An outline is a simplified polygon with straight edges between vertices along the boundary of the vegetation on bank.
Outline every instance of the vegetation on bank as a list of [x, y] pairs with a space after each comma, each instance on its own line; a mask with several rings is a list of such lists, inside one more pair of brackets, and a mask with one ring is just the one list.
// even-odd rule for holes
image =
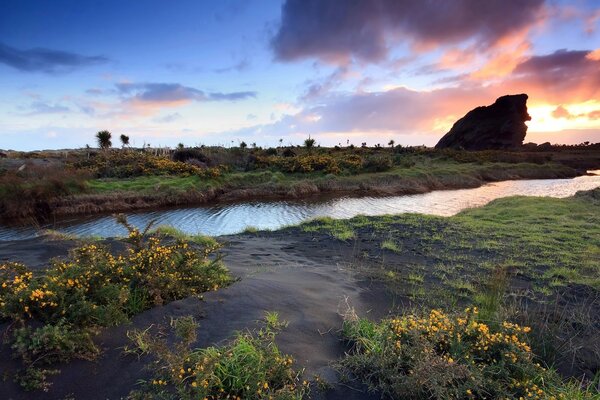
[[26, 390], [44, 388], [47, 384], [46, 377], [57, 372], [56, 365], [74, 358], [93, 359], [100, 351], [93, 339], [99, 328], [121, 324], [132, 316], [152, 307], [219, 288], [230, 283], [231, 277], [219, 258], [214, 256], [219, 247], [215, 243], [205, 242], [198, 248], [193, 248], [185, 241], [178, 241], [173, 244], [164, 244], [155, 236], [146, 237], [146, 231], [142, 232], [130, 226], [124, 219], [120, 220], [129, 230], [128, 241], [130, 245], [122, 254], [114, 254], [102, 245], [90, 244], [74, 249], [67, 260], [54, 260], [43, 274], [35, 274], [24, 265], [16, 263], [0, 264], [0, 320], [11, 322], [7, 332], [14, 356], [20, 358], [23, 368], [16, 378]]
[[530, 399], [534, 400], [581, 399], [597, 399], [591, 390], [583, 389], [576, 383], [565, 383], [554, 371], [544, 368], [532, 353], [527, 337], [532, 328], [504, 321], [493, 325], [481, 321], [476, 307], [450, 315], [435, 309], [424, 315], [403, 315], [376, 323], [349, 313], [344, 319], [342, 335], [350, 347], [350, 351], [340, 362], [341, 370], [353, 375], [387, 398], [412, 400], [479, 399]]
[[392, 243], [409, 242], [412, 248], [402, 250], [418, 253], [436, 260], [436, 267], [430, 272], [441, 280], [442, 286], [451, 287], [460, 279], [475, 285], [481, 272], [491, 273], [501, 265], [506, 266], [512, 275], [527, 276], [534, 284], [534, 292], [542, 295], [549, 294], [553, 289], [576, 283], [600, 290], [600, 201], [600, 188], [569, 198], [531, 197], [519, 196], [497, 199], [483, 207], [466, 210], [452, 217], [442, 217], [414, 214], [405, 214], [376, 217], [359, 216], [348, 220], [322, 218], [300, 225], [304, 232], [325, 232], [341, 240], [349, 240], [365, 232], [372, 232], [381, 243], [382, 255], [385, 259], [385, 250], [397, 252]]
[[171, 399], [176, 400], [198, 399], [301, 400], [308, 391], [307, 381], [301, 381], [301, 373], [293, 369], [294, 360], [291, 356], [281, 353], [275, 342], [276, 335], [286, 324], [279, 321], [277, 313], [267, 313], [260, 329], [256, 331], [239, 332], [224, 345], [205, 348], [191, 348], [195, 341], [198, 325], [192, 317], [183, 317], [171, 320], [171, 325], [176, 337], [176, 343], [172, 344], [162, 337], [146, 331], [133, 331], [129, 333], [135, 346], [126, 350], [140, 355], [148, 353], [154, 360], [149, 366], [153, 375], [150, 380], [142, 383], [142, 387], [131, 392], [129, 399]]
[[[40, 155], [32, 154], [15, 155], [17, 163], [4, 162], [0, 167], [0, 214], [5, 218], [43, 217], [55, 213], [94, 212], [93, 202], [101, 202], [100, 211], [119, 211], [118, 207], [163, 206], [206, 201], [231, 193], [233, 198], [244, 196], [297, 196], [329, 191], [354, 191], [367, 190], [384, 193], [404, 193], [451, 187], [472, 187], [486, 181], [522, 178], [569, 177], [578, 173], [569, 166], [553, 162], [553, 154], [533, 151], [490, 151], [472, 152], [403, 147], [350, 147], [320, 148], [313, 145], [309, 147], [251, 148], [181, 148], [173, 150], [130, 149], [125, 144], [123, 149], [81, 150]], [[593, 152], [587, 147], [573, 151], [575, 161], [582, 153], [600, 166], [600, 160], [593, 159]], [[77, 207], [83, 200], [92, 203], [86, 207]]]
[[399, 302], [417, 305], [422, 309], [439, 308], [451, 314], [462, 307], [479, 307], [478, 320], [492, 326], [499, 326], [504, 320], [533, 328], [528, 339], [533, 350], [543, 364], [556, 368], [562, 375], [579, 377], [586, 376], [588, 380], [600, 379], [597, 370], [600, 357], [598, 321], [600, 317], [600, 188], [563, 199], [528, 197], [514, 197], [495, 200], [484, 207], [467, 210], [450, 218], [411, 214], [377, 217], [358, 217], [348, 220], [320, 219], [301, 225], [299, 229], [316, 234], [326, 234], [343, 241], [354, 255], [352, 265], [359, 273], [381, 282], [388, 291], [399, 298]]

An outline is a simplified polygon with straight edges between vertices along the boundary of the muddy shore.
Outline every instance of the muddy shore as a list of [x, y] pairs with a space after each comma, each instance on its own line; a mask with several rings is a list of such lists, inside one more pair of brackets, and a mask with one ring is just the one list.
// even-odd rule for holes
[[[298, 368], [304, 368], [307, 379], [317, 375], [335, 383], [336, 375], [330, 364], [343, 355], [344, 347], [337, 334], [342, 322], [342, 314], [349, 304], [362, 314], [379, 318], [384, 316], [398, 304], [397, 299], [353, 273], [347, 265], [350, 255], [342, 247], [335, 251], [336, 245], [334, 239], [326, 246], [333, 252], [326, 258], [307, 256], [325, 245], [310, 235], [273, 234], [225, 237], [227, 244], [224, 250], [226, 264], [233, 274], [241, 279], [227, 288], [205, 294], [203, 300], [189, 298], [147, 311], [133, 318], [130, 324], [104, 330], [97, 338], [105, 352], [94, 362], [75, 360], [61, 367], [61, 374], [51, 378], [52, 386], [48, 392], [25, 392], [9, 379], [0, 383], [0, 391], [5, 399], [118, 399], [127, 395], [139, 379], [148, 378], [148, 372], [144, 370], [145, 359], [122, 355], [122, 349], [128, 342], [126, 334], [128, 330], [147, 327], [154, 324], [167, 324], [171, 317], [192, 315], [200, 321], [197, 346], [207, 346], [227, 339], [236, 331], [254, 327], [265, 311], [277, 311], [289, 325], [279, 336], [278, 343], [282, 351], [290, 354], [297, 360]], [[36, 269], [43, 269], [50, 257], [65, 257], [69, 249], [76, 246], [76, 241], [45, 241], [42, 237], [25, 241], [5, 242], [0, 245], [0, 261], [22, 261]], [[324, 396], [329, 399], [359, 399], [370, 398], [367, 394], [345, 385], [341, 385]], [[16, 365], [10, 358], [10, 350], [4, 344], [0, 356], [0, 369], [6, 372], [14, 369]], [[108, 240], [107, 244], [118, 249], [120, 243]]]

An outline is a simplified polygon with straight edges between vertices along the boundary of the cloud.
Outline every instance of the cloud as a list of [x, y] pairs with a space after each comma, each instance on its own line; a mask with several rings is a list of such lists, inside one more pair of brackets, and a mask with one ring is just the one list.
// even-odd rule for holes
[[126, 100], [140, 103], [171, 104], [175, 105], [181, 103], [186, 103], [192, 101], [204, 102], [207, 101], [231, 101], [242, 100], [256, 97], [256, 92], [252, 91], [234, 92], [227, 93], [215, 92], [207, 93], [201, 90], [176, 83], [118, 83], [116, 86], [118, 92], [125, 96]]
[[156, 118], [155, 121], [161, 123], [169, 123], [180, 119], [183, 117], [178, 113], [171, 113], [173, 114], [169, 114], [162, 117]]
[[560, 104], [551, 114], [554, 118], [572, 120], [580, 118], [586, 118], [589, 120], [596, 120], [600, 119], [600, 110], [596, 110], [585, 113], [574, 114]]
[[580, 51], [562, 49], [550, 54], [533, 56], [516, 66], [511, 75], [504, 82], [509, 87], [517, 87], [534, 97], [542, 98], [548, 103], [580, 102], [598, 98], [600, 94], [600, 61], [588, 56], [594, 53], [588, 50]]
[[551, 114], [554, 118], [560, 119], [561, 118], [568, 119], [572, 119], [576, 117], [572, 114], [564, 107], [561, 105], [554, 110]]
[[234, 71], [238, 72], [242, 72], [245, 71], [249, 68], [251, 64], [249, 60], [245, 58], [235, 64], [227, 67], [219, 68], [214, 70], [214, 72], [219, 73], [225, 73]]
[[30, 72], [43, 72], [47, 73], [68, 72], [83, 67], [101, 64], [108, 62], [108, 58], [101, 56], [86, 56], [74, 53], [43, 48], [36, 48], [25, 50], [20, 50], [0, 42], [0, 63], [5, 64], [21, 71]]
[[330, 63], [344, 64], [354, 59], [366, 62], [379, 62], [387, 59], [391, 44], [407, 43], [418, 49], [475, 41], [481, 50], [495, 45], [504, 38], [533, 25], [541, 18], [544, 10], [544, 0], [457, 0], [450, 1], [442, 0], [419, 1], [407, 0], [348, 1], [326, 0], [287, 0], [282, 7], [282, 19], [278, 30], [272, 39], [271, 45], [277, 59], [283, 61], [291, 61], [306, 58], [316, 58]]
[[25, 114], [27, 115], [50, 114], [55, 114], [66, 113], [72, 111], [67, 107], [56, 104], [51, 104], [41, 101], [35, 101], [25, 108], [25, 109], [29, 111]]

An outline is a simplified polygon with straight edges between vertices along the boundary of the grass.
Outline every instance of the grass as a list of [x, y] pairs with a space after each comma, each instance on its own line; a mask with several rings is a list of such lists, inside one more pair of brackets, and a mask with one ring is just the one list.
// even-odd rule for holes
[[176, 228], [172, 226], [164, 225], [160, 225], [155, 228], [152, 233], [163, 236], [167, 236], [183, 242], [188, 242], [197, 244], [203, 246], [207, 248], [217, 248], [221, 246], [218, 241], [212, 237], [200, 234], [193, 235], [187, 234]]
[[412, 214], [404, 214], [393, 216], [369, 217], [360, 216], [348, 220], [318, 219], [301, 225], [300, 229], [306, 232], [325, 232], [336, 238], [360, 236], [371, 236], [380, 243], [378, 247], [391, 250], [402, 243], [403, 253], [420, 254], [435, 263], [435, 270], [449, 278], [445, 281], [456, 288], [470, 288], [468, 282], [477, 282], [480, 272], [496, 265], [508, 265], [516, 272], [534, 279], [540, 288], [559, 283], [563, 285], [578, 284], [600, 289], [600, 205], [583, 196], [564, 199], [539, 197], [511, 197], [496, 200], [481, 208], [471, 209], [451, 217], [441, 217]]
[[400, 253], [401, 251], [401, 246], [397, 243], [392, 240], [387, 239], [389, 240], [384, 240], [381, 244], [381, 248], [385, 250], [388, 250], [396, 253]]
[[142, 388], [132, 391], [129, 398], [134, 400], [151, 398], [172, 399], [198, 399], [299, 400], [305, 397], [309, 388], [301, 379], [301, 373], [293, 368], [294, 361], [291, 356], [281, 353], [275, 342], [276, 334], [287, 325], [279, 321], [277, 313], [267, 313], [260, 329], [256, 331], [239, 332], [225, 344], [206, 348], [192, 348], [196, 338], [197, 322], [191, 317], [181, 317], [170, 321], [176, 344], [171, 344], [161, 336], [152, 334], [148, 330], [129, 332], [135, 347], [127, 350], [134, 353], [151, 355], [155, 361], [149, 365], [153, 379], [143, 383]]

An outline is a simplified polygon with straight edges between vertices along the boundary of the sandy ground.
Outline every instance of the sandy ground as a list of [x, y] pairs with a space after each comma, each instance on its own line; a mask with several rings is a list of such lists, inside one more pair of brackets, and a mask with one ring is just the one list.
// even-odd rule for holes
[[[336, 383], [337, 377], [331, 365], [344, 354], [344, 344], [339, 340], [338, 331], [342, 322], [341, 314], [351, 305], [361, 315], [369, 315], [374, 318], [382, 317], [402, 301], [392, 297], [379, 287], [357, 277], [348, 266], [351, 256], [346, 248], [335, 251], [335, 241], [320, 242], [316, 236], [277, 232], [269, 234], [230, 236], [226, 238], [225, 263], [239, 280], [227, 288], [205, 294], [204, 300], [189, 298], [147, 311], [135, 317], [130, 324], [104, 330], [98, 339], [105, 351], [95, 362], [76, 360], [61, 367], [61, 374], [51, 378], [53, 383], [48, 393], [24, 392], [10, 380], [0, 382], [0, 391], [2, 399], [118, 399], [128, 394], [138, 380], [149, 376], [144, 368], [145, 360], [123, 355], [122, 349], [128, 342], [126, 331], [136, 328], [145, 328], [153, 324], [168, 324], [170, 317], [192, 315], [200, 321], [197, 346], [207, 346], [227, 339], [237, 330], [254, 327], [265, 311], [277, 311], [289, 325], [279, 336], [277, 341], [282, 351], [291, 354], [297, 361], [297, 367], [305, 368], [305, 378], [311, 378], [316, 374], [334, 384], [334, 388], [324, 393], [313, 393], [313, 398], [340, 399], [366, 399], [378, 397], [358, 388]], [[64, 256], [75, 243], [67, 241], [44, 242], [38, 238], [25, 241], [0, 243], [0, 260], [18, 260], [37, 268], [42, 268], [50, 257]], [[12, 369], [15, 365], [9, 360], [10, 354], [5, 344], [0, 353], [0, 369]]]

